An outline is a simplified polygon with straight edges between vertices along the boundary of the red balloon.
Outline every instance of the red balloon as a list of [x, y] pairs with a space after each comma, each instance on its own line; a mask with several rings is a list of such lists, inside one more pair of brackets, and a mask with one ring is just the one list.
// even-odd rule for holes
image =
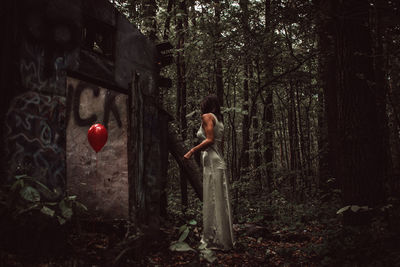
[[103, 125], [99, 124], [94, 124], [89, 128], [88, 133], [88, 140], [90, 144], [97, 154], [97, 152], [99, 152], [106, 143], [107, 142], [108, 134], [106, 129]]

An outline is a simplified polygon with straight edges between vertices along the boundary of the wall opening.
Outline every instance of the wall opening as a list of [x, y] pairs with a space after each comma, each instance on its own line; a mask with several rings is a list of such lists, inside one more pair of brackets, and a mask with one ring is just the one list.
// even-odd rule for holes
[[[128, 218], [129, 204], [127, 134], [128, 128], [127, 103], [128, 95], [109, 90], [87, 82], [67, 77], [67, 98], [69, 110], [66, 139], [66, 153], [67, 187], [69, 194], [77, 195], [79, 200], [95, 213], [105, 218]], [[106, 126], [108, 133], [108, 139], [106, 145], [96, 154], [87, 141], [87, 130], [95, 123], [100, 123]]]

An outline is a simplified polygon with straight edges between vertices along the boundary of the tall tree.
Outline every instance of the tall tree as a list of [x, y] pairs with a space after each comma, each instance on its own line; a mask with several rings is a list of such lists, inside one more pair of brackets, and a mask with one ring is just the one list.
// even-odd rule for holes
[[168, 0], [167, 7], [167, 17], [165, 21], [164, 27], [163, 40], [167, 40], [169, 39], [170, 25], [172, 14], [171, 15], [172, 8], [174, 1], [175, 0]]
[[156, 41], [157, 39], [156, 32], [157, 34], [157, 22], [156, 18], [157, 10], [157, 5], [156, 0], [145, 0], [147, 1], [142, 1], [143, 13], [143, 19], [144, 17], [143, 25], [143, 29], [145, 33], [152, 41]]
[[[344, 205], [365, 205], [373, 207], [382, 203], [384, 199], [384, 190], [383, 183], [386, 177], [387, 165], [385, 126], [385, 91], [375, 80], [373, 57], [369, 56], [373, 53], [373, 42], [371, 38], [370, 6], [367, 1], [348, 0], [340, 3], [338, 11], [340, 15], [337, 22], [337, 70], [338, 84], [337, 88], [338, 110], [338, 155], [337, 159], [338, 177], [341, 185]], [[352, 223], [360, 223], [359, 218], [355, 213], [350, 213], [345, 222]]]
[[321, 189], [325, 188], [328, 178], [333, 177], [337, 178], [336, 168], [337, 150], [337, 101], [336, 94], [337, 84], [336, 69], [335, 46], [335, 20], [334, 15], [336, 12], [336, 2], [329, 0], [316, 0], [315, 7], [318, 12], [317, 21], [318, 47], [320, 53], [318, 63], [319, 85], [322, 90], [318, 93], [319, 109], [319, 142], [318, 142], [320, 154], [319, 163], [319, 184]]
[[[240, 159], [241, 165], [242, 170], [247, 170], [249, 166], [249, 147], [250, 135], [249, 102], [249, 95], [250, 63], [251, 63], [248, 56], [244, 56], [244, 70], [243, 93], [243, 99], [242, 110], [243, 114], [242, 129], [242, 146]], [[244, 54], [247, 55], [249, 54], [249, 45], [248, 41], [250, 37], [249, 13], [248, 6], [248, 0], [240, 0], [239, 3], [242, 11], [241, 14], [241, 19], [243, 30]]]
[[[266, 94], [265, 101], [263, 101], [263, 114], [264, 142], [264, 160], [266, 164], [266, 168], [265, 177], [266, 177], [269, 190], [272, 191], [272, 178], [273, 174], [272, 170], [273, 154], [273, 122], [274, 118], [273, 113], [273, 90], [271, 86], [267, 86], [266, 90]], [[265, 0], [265, 37], [269, 48], [273, 47], [273, 38], [274, 30], [272, 24], [272, 0]], [[272, 79], [273, 73], [273, 65], [272, 63], [270, 49], [266, 49], [264, 53], [265, 60], [264, 58], [266, 72], [266, 76], [268, 79]]]
[[222, 42], [221, 37], [222, 39], [221, 28], [221, 4], [220, 0], [216, 0], [214, 1], [215, 9], [215, 35], [214, 37], [216, 41], [214, 44], [214, 51], [215, 57], [214, 64], [216, 84], [216, 94], [218, 98], [220, 105], [223, 106], [223, 97], [224, 89], [223, 84], [222, 63], [222, 59], [219, 52], [220, 52], [222, 48], [221, 44]]
[[[179, 1], [177, 13], [177, 24], [176, 28], [177, 32], [177, 43], [176, 47], [177, 51], [177, 57], [176, 61], [177, 73], [177, 117], [179, 120], [180, 133], [183, 139], [186, 140], [187, 136], [186, 104], [186, 93], [187, 89], [186, 76], [185, 49], [185, 31], [187, 30], [188, 22], [188, 16], [187, 11], [186, 0]], [[188, 202], [187, 189], [187, 184], [185, 176], [185, 172], [181, 168], [180, 173], [181, 179], [182, 204], [186, 207]]]

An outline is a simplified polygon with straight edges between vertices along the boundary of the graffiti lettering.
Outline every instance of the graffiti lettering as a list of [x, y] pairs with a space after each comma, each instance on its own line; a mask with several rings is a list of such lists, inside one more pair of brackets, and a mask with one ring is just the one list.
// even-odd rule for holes
[[[68, 80], [67, 101], [66, 105], [67, 111], [67, 122], [69, 119], [70, 114], [72, 111], [74, 120], [77, 125], [81, 127], [89, 126], [96, 122], [101, 114], [103, 114], [103, 126], [108, 127], [110, 116], [110, 111], [115, 119], [119, 128], [122, 128], [122, 122], [119, 109], [116, 103], [116, 99], [119, 94], [110, 90], [102, 89], [106, 92], [101, 93], [101, 88], [91, 84], [81, 81], [76, 80], [69, 78]], [[104, 96], [103, 110], [99, 112], [99, 110], [95, 111], [87, 118], [82, 118], [80, 113], [81, 99], [82, 92], [87, 89], [92, 90], [94, 98], [100, 97], [100, 95]], [[86, 103], [84, 104], [90, 105], [90, 103]]]
[[91, 89], [93, 92], [94, 97], [98, 97], [100, 91], [98, 87], [95, 87], [85, 83], [80, 82], [82, 83], [79, 83], [75, 91], [74, 103], [72, 104], [74, 105], [73, 112], [75, 121], [78, 126], [83, 126], [92, 125], [97, 119], [97, 115], [93, 114], [88, 118], [84, 119], [80, 117], [79, 109], [80, 107], [80, 98], [83, 91], [83, 90], [87, 89]]
[[[65, 77], [62, 71], [65, 67], [64, 56], [57, 56], [54, 60], [54, 68], [51, 68], [51, 61], [53, 58], [48, 59], [47, 57], [48, 51], [42, 46], [38, 44], [30, 44], [25, 41], [21, 47], [21, 59], [19, 69], [20, 67], [21, 80], [23, 87], [27, 90], [33, 90], [39, 92], [44, 92], [54, 94], [63, 95], [65, 88]], [[54, 75], [49, 75], [53, 73], [54, 71]]]
[[[27, 174], [35, 177], [47, 185], [52, 189], [57, 189], [60, 194], [63, 192], [65, 184], [65, 127], [64, 123], [65, 119], [65, 98], [58, 96], [47, 96], [30, 91], [15, 98], [10, 105], [7, 115], [6, 127], [7, 131], [6, 140], [7, 138], [7, 156], [10, 164], [9, 175], [13, 177], [18, 171], [22, 166]], [[59, 196], [51, 196], [52, 198]]]
[[[68, 91], [67, 95], [71, 102], [69, 124], [66, 131], [67, 136], [66, 149], [68, 192], [77, 195], [86, 206], [90, 209], [108, 216], [127, 217], [128, 213], [128, 169], [127, 136], [128, 132], [127, 107], [127, 96], [68, 76], [67, 81]], [[107, 143], [99, 153], [95, 153], [88, 142], [87, 133], [92, 122], [104, 124], [107, 128], [108, 134]], [[95, 115], [97, 120], [90, 121]], [[77, 118], [72, 114], [78, 114], [80, 118]], [[102, 171], [96, 172], [96, 168]]]
[[103, 123], [106, 128], [107, 128], [109, 119], [109, 115], [110, 111], [111, 110], [116, 120], [119, 127], [120, 129], [122, 126], [122, 124], [118, 110], [118, 109], [115, 103], [116, 94], [115, 93], [108, 90], [107, 89], [104, 105], [104, 116]]

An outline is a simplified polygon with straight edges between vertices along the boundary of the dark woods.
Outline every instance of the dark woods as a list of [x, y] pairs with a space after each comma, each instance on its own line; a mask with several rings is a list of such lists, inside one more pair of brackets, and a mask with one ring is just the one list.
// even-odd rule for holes
[[[101, 235], [89, 237], [91, 223], [80, 225], [80, 237], [73, 236], [72, 246], [86, 248], [73, 251], [79, 263], [101, 264], [111, 262], [115, 265], [131, 262], [150, 265], [205, 264], [196, 253], [186, 247], [172, 253], [167, 249], [178, 240], [195, 249], [201, 233], [201, 168], [199, 160], [184, 164], [181, 159], [184, 153], [197, 142], [196, 133], [201, 122], [202, 107], [200, 101], [205, 95], [214, 94], [220, 104], [225, 129], [224, 152], [230, 182], [237, 246], [232, 253], [217, 254], [217, 260], [221, 265], [308, 266], [394, 266], [400, 262], [398, 246], [400, 237], [400, 2], [392, 0], [238, 0], [199, 1], [191, 0], [109, 0], [113, 5], [159, 48], [157, 67], [145, 75], [142, 84], [154, 84], [158, 89], [147, 89], [156, 95], [156, 107], [141, 103], [143, 110], [160, 111], [157, 131], [169, 130], [160, 134], [162, 163], [154, 162], [152, 166], [159, 166], [162, 182], [157, 182], [152, 169], [142, 167], [150, 179], [138, 182], [144, 189], [148, 182], [150, 191], [130, 197], [129, 201], [142, 201], [141, 209], [147, 221], [162, 227], [152, 237], [157, 243], [151, 243], [140, 234], [132, 234], [135, 227], [129, 224], [122, 226], [108, 225]], [[122, 131], [126, 117], [117, 101], [118, 93], [108, 89], [98, 113], [80, 114], [81, 94], [89, 88], [91, 99], [99, 99], [101, 88], [81, 80], [71, 85], [65, 100], [66, 124], [73, 119], [78, 126], [88, 126], [98, 119], [106, 125], [112, 124]], [[4, 36], [10, 40], [1, 44], [0, 81], [1, 91], [18, 79], [15, 73], [25, 73], [19, 66], [6, 64], [20, 53], [16, 31], [23, 18], [8, 16], [1, 26]], [[79, 43], [79, 35], [72, 31], [71, 42], [50, 52], [58, 57], [78, 44], [102, 50], [101, 62], [84, 66], [89, 72], [93, 64], [99, 69], [94, 84], [124, 70], [110, 63], [116, 58], [116, 48], [105, 40], [99, 48], [94, 46], [96, 34]], [[15, 90], [6, 93], [0, 100], [1, 117], [4, 122], [10, 100], [23, 92]], [[120, 58], [136, 55], [144, 62], [150, 62], [140, 47], [131, 50], [125, 42]], [[148, 142], [142, 153], [158, 153]], [[14, 1], [6, 1], [7, 10], [15, 10]], [[110, 28], [104, 27], [104, 36], [112, 36]], [[101, 83], [102, 87], [110, 88], [116, 84]], [[0, 255], [3, 262], [11, 262], [7, 256]], [[139, 118], [134, 126], [146, 125]], [[141, 85], [135, 79], [138, 96]], [[2, 126], [0, 139], [7, 134]], [[130, 101], [145, 101], [140, 99], [126, 97]], [[137, 130], [143, 136], [153, 134]], [[93, 248], [93, 242], [105, 249]], [[138, 35], [135, 31], [131, 36], [135, 41]], [[118, 81], [130, 82], [125, 76]], [[48, 76], [58, 75], [48, 70]]]
[[[393, 253], [393, 242], [398, 239], [398, 197], [400, 192], [399, 99], [398, 50], [400, 5], [394, 1], [325, 1], [250, 1], [165, 1], [133, 5], [137, 13], [131, 19], [140, 25], [153, 25], [160, 41], [163, 31], [176, 49], [175, 67], [164, 70], [175, 82], [172, 90], [162, 92], [162, 103], [171, 113], [177, 112], [176, 126], [186, 142], [193, 142], [198, 121], [197, 112], [200, 98], [210, 93], [218, 95], [223, 107], [225, 127], [225, 149], [232, 185], [233, 203], [237, 222], [274, 223], [291, 227], [295, 224], [308, 224], [315, 220], [324, 225], [326, 235], [319, 256], [326, 265], [355, 261], [367, 263], [371, 260], [363, 258], [361, 250], [374, 250], [374, 242], [384, 242], [384, 253]], [[340, 253], [340, 245], [347, 249], [350, 244], [340, 238], [347, 235], [358, 248], [349, 257]], [[141, 16], [148, 9], [157, 10], [157, 17]], [[118, 5], [122, 8], [129, 8], [122, 2]], [[252, 215], [247, 212], [249, 208], [254, 209]], [[186, 195], [183, 185], [181, 192]]]

